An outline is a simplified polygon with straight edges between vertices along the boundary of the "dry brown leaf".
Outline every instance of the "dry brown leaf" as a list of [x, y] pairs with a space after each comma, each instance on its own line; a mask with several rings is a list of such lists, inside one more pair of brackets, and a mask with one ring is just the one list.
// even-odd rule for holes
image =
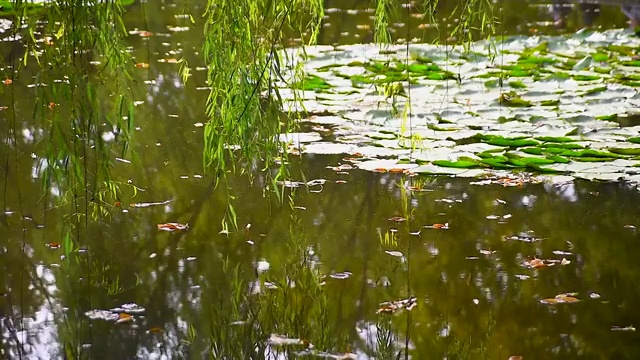
[[170, 223], [166, 223], [162, 224], [158, 224], [157, 226], [159, 230], [168, 231], [170, 232], [182, 230], [186, 230], [189, 228], [189, 224]]

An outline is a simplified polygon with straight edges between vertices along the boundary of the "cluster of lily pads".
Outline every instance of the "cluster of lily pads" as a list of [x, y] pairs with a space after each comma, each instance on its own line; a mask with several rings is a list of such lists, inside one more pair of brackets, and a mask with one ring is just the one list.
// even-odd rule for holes
[[640, 183], [640, 69], [639, 38], [629, 30], [613, 30], [604, 32], [585, 31], [570, 35], [554, 37], [513, 37], [498, 41], [479, 41], [467, 47], [416, 44], [381, 48], [374, 45], [358, 45], [335, 47], [317, 47], [306, 49], [305, 62], [306, 78], [302, 81], [282, 81], [281, 94], [290, 106], [289, 110], [304, 113], [308, 127], [303, 125], [304, 132], [280, 136], [295, 151], [313, 154], [344, 154], [359, 155], [355, 165], [364, 170], [400, 169], [415, 173], [446, 174], [474, 177], [497, 171], [521, 171], [569, 175], [590, 180], [623, 180]]

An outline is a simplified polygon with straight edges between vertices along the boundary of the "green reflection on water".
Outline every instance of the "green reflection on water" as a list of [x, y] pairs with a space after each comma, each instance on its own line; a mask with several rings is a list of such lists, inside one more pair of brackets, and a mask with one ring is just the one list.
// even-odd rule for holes
[[[527, 185], [521, 188], [470, 185], [468, 180], [441, 178], [424, 183], [425, 192], [407, 192], [403, 185], [417, 181], [394, 174], [373, 174], [354, 170], [342, 175], [324, 167], [339, 165], [340, 156], [307, 156], [303, 163], [293, 162], [290, 173], [310, 179], [328, 178], [321, 193], [296, 188], [291, 205], [263, 192], [270, 185], [262, 174], [252, 181], [231, 175], [223, 184], [202, 172], [202, 128], [195, 125], [204, 122], [204, 72], [195, 70], [188, 86], [181, 83], [176, 64], [156, 61], [169, 58], [182, 48], [196, 65], [196, 36], [202, 29], [167, 33], [166, 26], [182, 26], [181, 4], [156, 7], [136, 5], [125, 15], [130, 28], [146, 29], [158, 35], [147, 39], [130, 36], [136, 61], [153, 64], [149, 69], [139, 69], [133, 94], [139, 102], [133, 145], [138, 156], [132, 163], [114, 162], [112, 173], [118, 181], [133, 183], [145, 191], [124, 193], [109, 217], [89, 222], [81, 240], [88, 252], [75, 255], [78, 266], [69, 266], [62, 249], [52, 249], [45, 244], [63, 241], [65, 208], [56, 207], [55, 196], [43, 196], [31, 152], [40, 155], [38, 147], [19, 137], [17, 163], [5, 163], [10, 147], [3, 145], [3, 206], [10, 212], [1, 216], [3, 234], [0, 257], [4, 275], [0, 283], [4, 354], [16, 355], [16, 340], [32, 345], [24, 351], [42, 357], [64, 352], [64, 345], [78, 348], [86, 358], [149, 358], [151, 353], [176, 358], [220, 357], [237, 358], [263, 357], [272, 332], [304, 341], [288, 353], [292, 356], [309, 342], [318, 350], [340, 355], [348, 352], [393, 359], [407, 345], [413, 358], [507, 358], [518, 353], [526, 358], [636, 358], [640, 352], [637, 333], [611, 331], [612, 326], [638, 325], [639, 280], [637, 231], [627, 225], [637, 225], [639, 192], [623, 185], [580, 182], [561, 186]], [[83, 313], [93, 309], [110, 309], [133, 301], [146, 309], [129, 324], [89, 319]], [[16, 110], [21, 128], [32, 127], [33, 100], [27, 77], [16, 84]], [[241, 231], [227, 235], [219, 233], [229, 193], [238, 199], [233, 202]], [[416, 296], [417, 307], [394, 315], [377, 314], [382, 302], [405, 299]], [[536, 270], [524, 269], [522, 262], [532, 258], [567, 259], [572, 263]], [[581, 303], [544, 306], [538, 300], [576, 291]], [[155, 225], [167, 222], [189, 223], [188, 232], [160, 233]], [[523, 234], [545, 239], [532, 243], [504, 239]], [[136, 208], [128, 204], [173, 200], [165, 205]], [[380, 242], [380, 236], [396, 228], [395, 243]], [[450, 229], [423, 229], [424, 225], [449, 223]], [[404, 223], [389, 222], [394, 215], [408, 218]], [[7, 134], [7, 122], [0, 122], [1, 134]], [[260, 164], [240, 164], [255, 171]], [[566, 251], [572, 255], [556, 255], [552, 251]], [[503, 220], [486, 219], [495, 214]], [[18, 331], [26, 327], [29, 337]], [[346, 18], [344, 27], [354, 23]]]

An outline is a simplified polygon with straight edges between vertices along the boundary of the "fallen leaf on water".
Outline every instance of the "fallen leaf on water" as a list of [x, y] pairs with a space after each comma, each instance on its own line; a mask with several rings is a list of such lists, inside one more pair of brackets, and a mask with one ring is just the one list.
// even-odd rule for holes
[[625, 327], [613, 326], [611, 329], [611, 330], [616, 331], [628, 331], [635, 332], [636, 330], [634, 326], [630, 325]]
[[149, 37], [153, 35], [153, 33], [148, 31], [141, 31], [137, 34], [141, 37]]
[[533, 236], [525, 235], [514, 235], [512, 236], [507, 236], [503, 237], [503, 241], [521, 241], [529, 243], [533, 242], [537, 242], [545, 239], [541, 238], [538, 238]]
[[392, 217], [388, 219], [389, 221], [398, 222], [402, 222], [406, 221], [406, 218], [398, 216], [393, 216], [395, 217]]
[[335, 279], [342, 280], [349, 278], [352, 274], [351, 272], [345, 271], [346, 272], [333, 273], [329, 275], [330, 277]]
[[441, 229], [449, 229], [449, 224], [447, 223], [444, 224], [436, 223], [437, 224], [429, 225], [424, 226], [424, 228]]
[[181, 230], [186, 230], [189, 228], [189, 224], [170, 223], [166, 223], [162, 224], [158, 224], [157, 226], [159, 230], [167, 231], [171, 232]]
[[556, 250], [555, 249], [552, 253], [556, 255], [560, 255], [564, 256], [573, 255], [573, 253], [564, 251]]
[[138, 68], [149, 68], [149, 64], [147, 63], [136, 63], [136, 65], [134, 65]]
[[146, 332], [148, 333], [152, 333], [159, 334], [163, 332], [163, 330], [159, 327], [152, 327]]
[[396, 257], [403, 257], [403, 254], [401, 252], [397, 251], [385, 251], [386, 254]]
[[417, 298], [413, 297], [409, 298], [390, 302], [385, 302], [380, 304], [380, 308], [377, 311], [378, 314], [383, 313], [390, 314], [402, 309], [406, 309], [408, 311], [412, 310], [417, 304]]
[[575, 297], [576, 293], [564, 293], [566, 294], [561, 294], [557, 295], [553, 298], [551, 298], [540, 300], [541, 303], [546, 304], [551, 304], [572, 303], [579, 302], [580, 300]]
[[524, 261], [522, 265], [528, 268], [536, 269], [553, 266], [557, 263], [558, 263], [562, 262], [558, 260], [553, 260], [543, 259], [533, 258], [535, 259]]
[[521, 356], [511, 356], [507, 359], [510, 360], [523, 360], [523, 357]]
[[308, 340], [305, 344], [305, 341], [297, 338], [289, 338], [283, 335], [275, 334], [271, 334], [269, 339], [267, 341], [268, 344], [274, 346], [280, 346], [301, 345], [309, 345]]
[[120, 313], [119, 315], [118, 313], [118, 318], [116, 322], [117, 323], [124, 323], [129, 322], [133, 320], [133, 316], [129, 314], [125, 313]]
[[47, 243], [46, 246], [52, 249], [57, 249], [61, 247], [61, 244], [56, 242], [49, 242], [51, 243]]

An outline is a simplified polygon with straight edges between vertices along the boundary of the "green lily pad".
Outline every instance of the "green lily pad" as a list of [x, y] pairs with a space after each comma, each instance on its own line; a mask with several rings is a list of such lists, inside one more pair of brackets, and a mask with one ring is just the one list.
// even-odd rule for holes
[[315, 90], [328, 89], [332, 87], [329, 83], [322, 78], [316, 75], [309, 75], [303, 80], [292, 84], [291, 87], [295, 89], [302, 90]]
[[607, 149], [612, 153], [622, 155], [640, 155], [640, 148], [611, 148], [611, 147]]
[[534, 146], [539, 145], [539, 142], [531, 139], [516, 139], [496, 138], [486, 140], [487, 143], [493, 145], [511, 147], [521, 147]]
[[[540, 144], [539, 146], [543, 148], [552, 148], [571, 149], [571, 150], [578, 149], [582, 149], [585, 147], [583, 146], [578, 144], [572, 143], [546, 143], [544, 144]], [[551, 150], [546, 150], [549, 151]]]
[[573, 150], [568, 150], [560, 154], [562, 156], [572, 157], [587, 158], [619, 158], [619, 155], [610, 152], [600, 151], [589, 149], [582, 150], [577, 151]]
[[464, 160], [460, 160], [453, 162], [454, 161], [442, 160], [436, 160], [431, 163], [438, 166], [454, 168], [473, 168], [481, 166], [477, 163], [477, 162]]
[[567, 137], [559, 137], [545, 136], [541, 136], [534, 139], [545, 142], [558, 143], [564, 143], [577, 141], [575, 139]]
[[521, 97], [513, 92], [509, 92], [507, 93], [502, 93], [498, 100], [500, 104], [511, 107], [530, 107], [534, 105], [530, 101], [522, 99]]

